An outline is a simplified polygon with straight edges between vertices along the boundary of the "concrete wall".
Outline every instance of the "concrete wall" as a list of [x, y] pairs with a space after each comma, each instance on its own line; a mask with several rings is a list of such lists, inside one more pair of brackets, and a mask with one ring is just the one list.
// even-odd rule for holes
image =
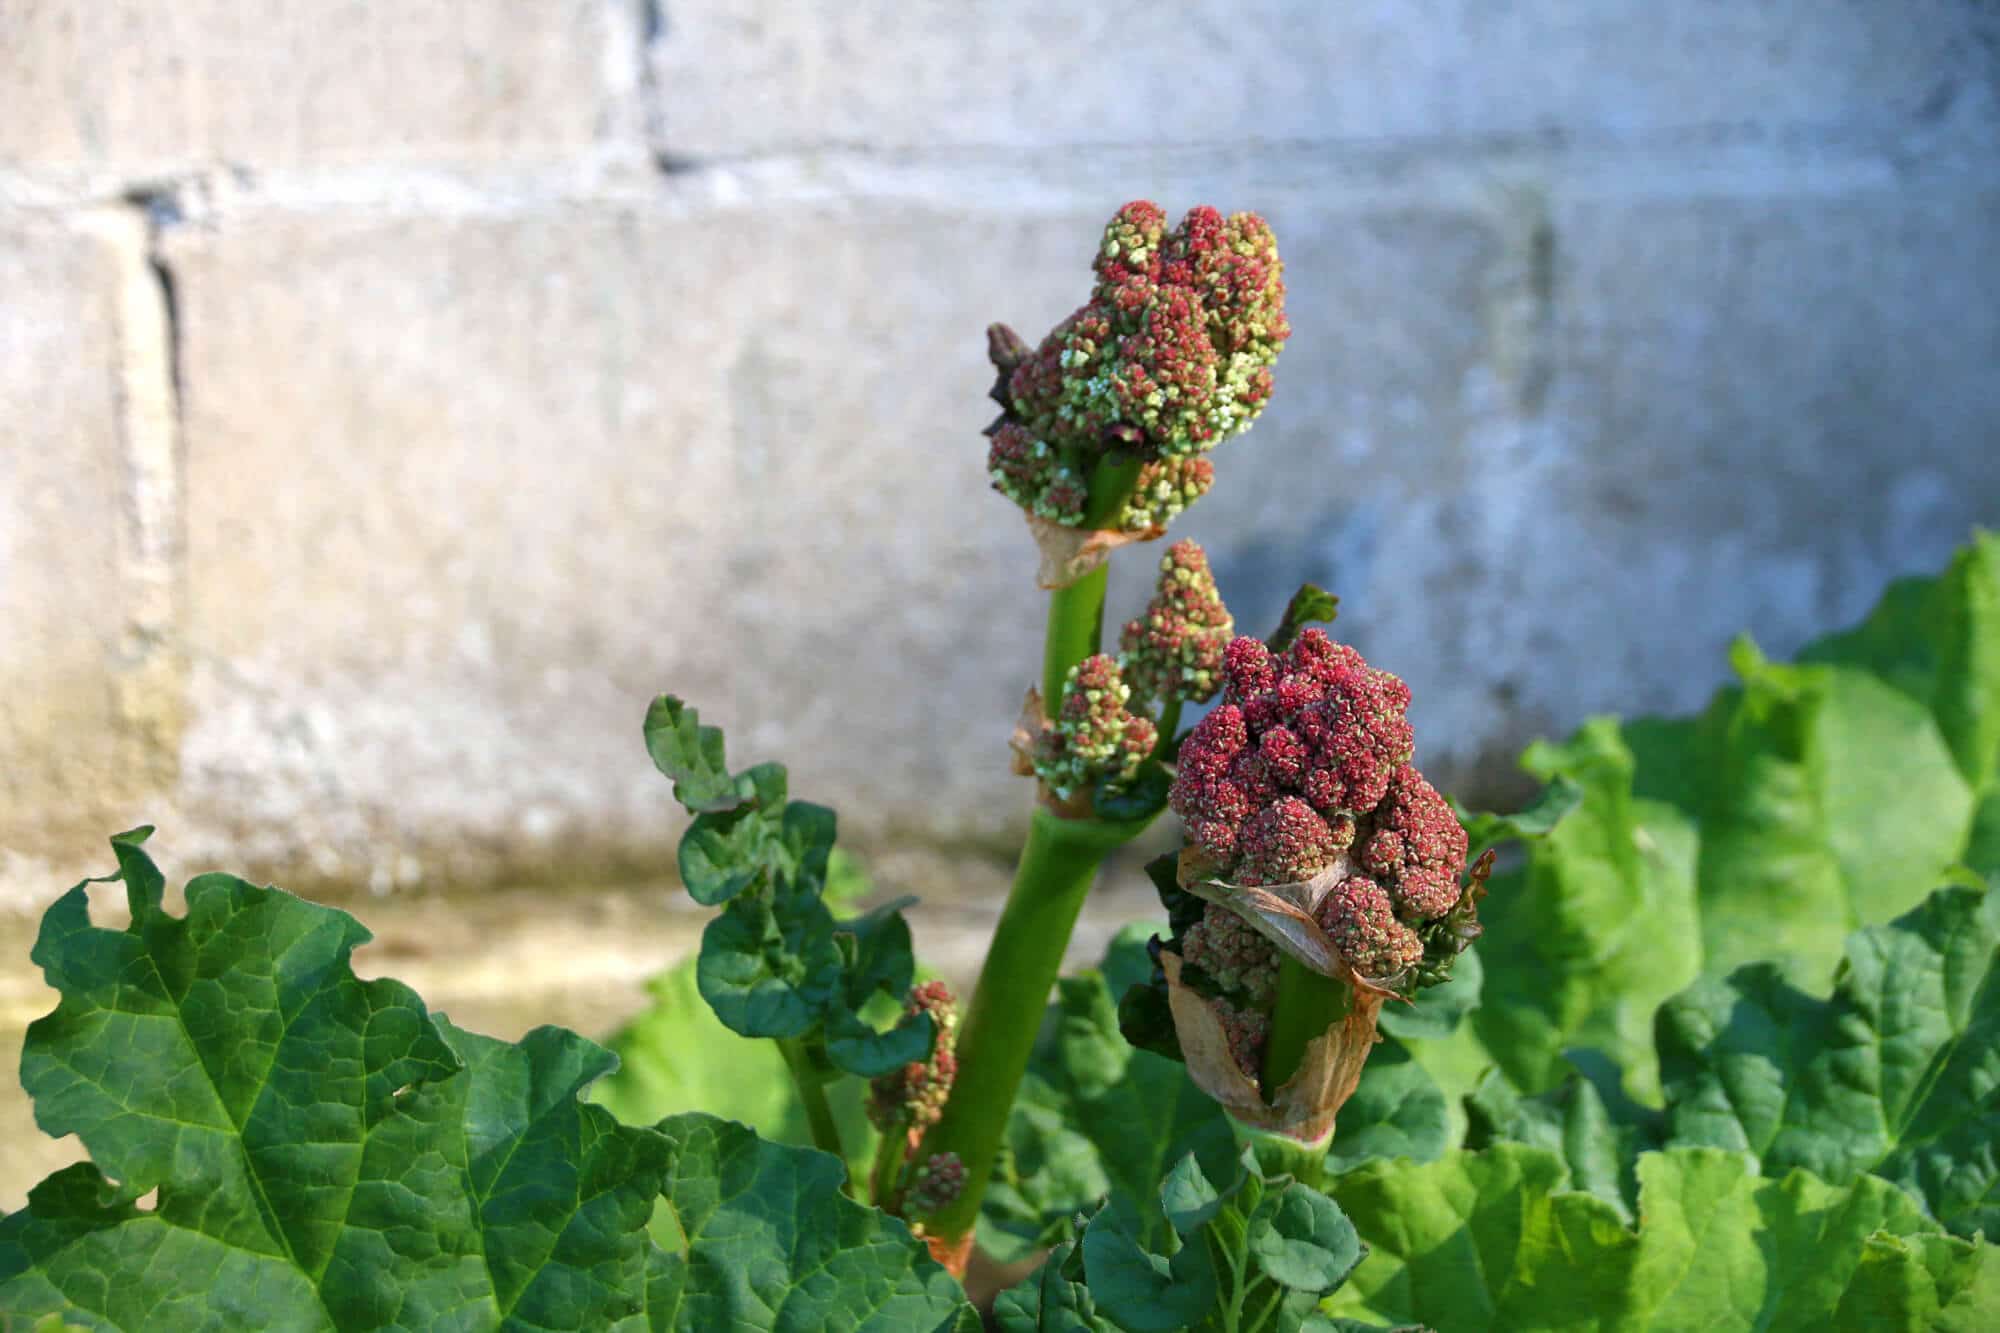
[[[729, 726], [737, 756], [790, 761], [796, 790], [838, 803], [854, 832], [955, 846], [990, 843], [1021, 818], [1003, 737], [1038, 655], [1039, 605], [1019, 516], [983, 487], [983, 325], [998, 317], [1035, 336], [1082, 298], [1097, 227], [1126, 198], [1264, 210], [1281, 237], [1295, 329], [1265, 421], [1219, 455], [1219, 489], [1190, 516], [1244, 625], [1264, 625], [1301, 577], [1337, 588], [1347, 637], [1412, 682], [1426, 767], [1473, 794], [1501, 787], [1518, 745], [1598, 710], [1689, 709], [1722, 679], [1727, 638], [1747, 627], [1774, 653], [1862, 612], [1890, 576], [1937, 567], [1974, 522], [2000, 522], [2000, 17], [1976, 0], [1270, 3], [1200, 0], [1175, 7], [718, 0], [373, 0], [332, 9], [317, 0], [0, 0], [0, 898], [27, 905], [104, 861], [102, 833], [156, 820], [177, 864], [230, 863], [317, 888], [596, 874], [668, 864], [675, 824], [636, 737], [646, 698], [671, 687]], [[1146, 560], [1126, 556], [1114, 591], [1140, 596]]]

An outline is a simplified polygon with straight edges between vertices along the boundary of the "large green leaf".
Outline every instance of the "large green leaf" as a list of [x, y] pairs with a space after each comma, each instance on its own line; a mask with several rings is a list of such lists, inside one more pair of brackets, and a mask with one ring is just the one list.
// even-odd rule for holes
[[1801, 1170], [1780, 1179], [1760, 1179], [1739, 1155], [1696, 1148], [1643, 1155], [1638, 1165], [1642, 1224], [1633, 1279], [1646, 1329], [1657, 1332], [1725, 1329], [1924, 1328], [1945, 1311], [1960, 1322], [1989, 1317], [2000, 1307], [2000, 1271], [1991, 1246], [1942, 1238], [1914, 1200], [1888, 1183], [1866, 1176], [1845, 1187], [1830, 1185]]
[[1954, 886], [1889, 925], [1856, 932], [1830, 998], [1803, 992], [1777, 965], [1757, 964], [1700, 983], [1665, 1005], [1659, 1017], [1659, 1044], [1673, 1141], [1748, 1151], [1774, 1176], [1796, 1165], [1838, 1184], [1867, 1171], [1901, 1184], [1926, 1200], [1937, 1217], [1957, 1233], [2000, 1235], [2000, 894]]
[[1544, 1088], [1560, 1076], [1564, 1049], [1582, 1044], [1616, 1051], [1642, 1091], [1651, 1077], [1645, 1062], [1631, 1053], [1646, 1050], [1655, 1007], [1699, 974], [1700, 954], [1694, 875], [1696, 836], [1692, 823], [1670, 807], [1632, 796], [1633, 759], [1614, 722], [1591, 721], [1565, 745], [1537, 744], [1524, 757], [1524, 766], [1547, 781], [1574, 783], [1582, 792], [1580, 803], [1545, 835], [1529, 842], [1525, 866], [1492, 877], [1481, 915], [1487, 930], [1477, 949], [1482, 959], [1482, 1001], [1471, 1018], [1489, 1053], [1518, 1085]]
[[1417, 1161], [1435, 1160], [1450, 1146], [1448, 1134], [1450, 1119], [1445, 1096], [1426, 1069], [1414, 1061], [1400, 1043], [1385, 1039], [1372, 1051], [1356, 1090], [1341, 1110], [1327, 1160], [1329, 1169], [1340, 1171], [1377, 1157], [1407, 1157]]
[[922, 1333], [927, 1330], [978, 1330], [978, 1321], [953, 1278], [914, 1241], [903, 1222], [842, 1195], [845, 1172], [839, 1160], [815, 1150], [768, 1143], [744, 1127], [700, 1114], [685, 1114], [662, 1121], [658, 1130], [672, 1146], [664, 1193], [679, 1239], [660, 1266], [652, 1298], [676, 1328], [807, 1333], [836, 1328], [865, 1333]]
[[1640, 1227], [1629, 1229], [1611, 1203], [1568, 1187], [1568, 1172], [1555, 1152], [1506, 1143], [1480, 1152], [1459, 1151], [1434, 1164], [1375, 1163], [1342, 1177], [1334, 1191], [1371, 1252], [1323, 1309], [1342, 1316], [1422, 1322], [1443, 1330], [1775, 1330], [1967, 1328], [2000, 1307], [2000, 1269], [1993, 1246], [1943, 1236], [1914, 1200], [1887, 1182], [1868, 1177], [1834, 1187], [1800, 1170], [1781, 1180], [1764, 1179], [1740, 1154], [1686, 1148], [1643, 1154], [1638, 1163]]
[[1868, 1172], [1894, 1182], [1924, 1201], [1933, 1216], [1960, 1236], [2000, 1231], [2000, 892], [1956, 886], [1940, 890], [1902, 918], [1854, 933], [1830, 996], [1809, 993], [1784, 964], [1760, 963], [1701, 980], [1660, 1008], [1656, 1032], [1667, 1106], [1664, 1112], [1637, 1105], [1621, 1094], [1615, 1069], [1594, 1052], [1577, 1054], [1586, 1071], [1551, 1092], [1526, 1098], [1495, 1072], [1468, 1099], [1472, 1146], [1507, 1139], [1561, 1152], [1579, 1185], [1628, 1209], [1633, 1202], [1635, 1154], [1649, 1146], [1715, 1146], [1745, 1153], [1773, 1177], [1798, 1166], [1837, 1186]]
[[[28, 1030], [22, 1076], [45, 1131], [77, 1134], [95, 1161], [63, 1172], [33, 1192], [29, 1207], [0, 1224], [0, 1313], [56, 1313], [87, 1327], [551, 1328], [559, 1322], [644, 1327], [647, 1243], [642, 1229], [666, 1166], [665, 1143], [575, 1099], [579, 1087], [607, 1067], [606, 1054], [575, 1035], [545, 1028], [515, 1047], [473, 1037], [432, 1018], [412, 991], [393, 981], [356, 979], [348, 957], [369, 936], [350, 916], [224, 875], [204, 875], [189, 883], [185, 918], [163, 911], [161, 876], [130, 835], [115, 842], [133, 920], [125, 931], [92, 926], [82, 885], [49, 909], [34, 955], [62, 1000]], [[157, 1190], [150, 1210], [134, 1202]]]
[[2000, 871], [2000, 539], [1981, 533], [1941, 578], [1898, 582], [1863, 625], [1808, 646], [1797, 666], [1767, 662], [1746, 642], [1731, 655], [1742, 684], [1722, 691], [1698, 718], [1590, 722], [1563, 746], [1532, 746], [1523, 762], [1532, 773], [1582, 788], [1581, 804], [1526, 847], [1525, 868], [1496, 878], [1484, 908], [1486, 977], [1475, 1028], [1493, 1059], [1525, 1090], [1547, 1089], [1563, 1077], [1566, 1049], [1597, 1046], [1623, 1065], [1635, 1096], [1658, 1096], [1650, 1033], [1652, 1010], [1696, 976], [1783, 953], [1815, 984], [1830, 976], [1848, 930], [1904, 911], [1965, 866]]
[[2000, 778], [2000, 537], [1982, 532], [1958, 554], [1942, 577], [1903, 579], [1889, 585], [1871, 617], [1854, 629], [1827, 637], [1802, 651], [1801, 661], [1861, 667], [1923, 705], [1932, 715], [1968, 786], [1990, 794]]
[[1641, 1151], [1659, 1146], [1665, 1134], [1663, 1115], [1624, 1098], [1615, 1067], [1580, 1072], [1557, 1089], [1531, 1097], [1523, 1095], [1494, 1068], [1465, 1100], [1470, 1116], [1467, 1147], [1478, 1148], [1497, 1142], [1517, 1142], [1554, 1151], [1565, 1163], [1575, 1187], [1609, 1202], [1628, 1224], [1637, 1214], [1636, 1162]]
[[[754, 1262], [757, 1299], [802, 1321], [740, 1327], [822, 1327], [811, 1311], [937, 1310], [930, 1323], [885, 1322], [881, 1327], [944, 1327], [965, 1311], [955, 1285], [898, 1223], [824, 1197], [841, 1172], [831, 1158], [804, 1165], [735, 1125], [678, 1134], [624, 1125], [577, 1094], [616, 1063], [609, 1053], [572, 1033], [545, 1027], [512, 1044], [459, 1031], [397, 981], [357, 979], [348, 959], [368, 933], [348, 915], [222, 874], [192, 880], [183, 918], [163, 909], [164, 880], [139, 845], [144, 829], [114, 840], [132, 918], [124, 930], [92, 925], [87, 885], [78, 885], [48, 911], [33, 955], [60, 996], [57, 1010], [28, 1029], [21, 1072], [45, 1131], [78, 1136], [93, 1159], [50, 1176], [0, 1228], [0, 1322], [42, 1320], [95, 1329], [711, 1329], [700, 1312], [730, 1306], [745, 1279], [681, 1246], [679, 1258], [652, 1245], [645, 1226], [665, 1183], [675, 1203], [720, 1180], [718, 1217], [704, 1232]], [[750, 1213], [783, 1213], [865, 1241], [867, 1267], [830, 1267], [805, 1246], [744, 1248]]]

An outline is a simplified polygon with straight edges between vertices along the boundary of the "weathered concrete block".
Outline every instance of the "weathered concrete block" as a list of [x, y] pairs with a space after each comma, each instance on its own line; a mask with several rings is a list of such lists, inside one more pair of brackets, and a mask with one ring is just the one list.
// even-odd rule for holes
[[[1188, 530], [1214, 542], [1223, 593], [1259, 627], [1275, 617], [1284, 580], [1310, 577], [1342, 593], [1341, 633], [1411, 681], [1421, 745], [1452, 787], [1506, 770], [1522, 740], [1565, 731], [1592, 712], [1691, 711], [1727, 678], [1726, 644], [1747, 630], [1774, 656], [1865, 613], [1891, 577], [1939, 569], [1973, 526], [2000, 517], [2000, 378], [2000, 193], [1662, 201], [1515, 202], [1496, 211], [1488, 242], [1468, 227], [1454, 249], [1424, 240], [1424, 227], [1363, 219], [1334, 245], [1286, 230], [1299, 336], [1281, 364], [1277, 400]], [[1260, 459], [1252, 487], [1233, 486]]]
[[131, 438], [146, 423], [134, 407], [159, 385], [128, 378], [127, 339], [157, 338], [159, 329], [146, 327], [144, 230], [131, 216], [90, 215], [65, 224], [0, 221], [0, 438], [0, 681], [0, 897], [11, 897], [45, 868], [38, 858], [76, 838], [139, 822], [164, 776], [162, 747], [170, 743], [178, 711], [177, 680], [159, 672], [153, 643], [165, 627], [147, 534], [140, 485], [150, 442]]
[[637, 724], [652, 693], [675, 690], [730, 727], [734, 756], [793, 763], [795, 790], [838, 805], [863, 828], [902, 821], [931, 832], [985, 831], [1018, 818], [1023, 794], [1006, 772], [1005, 735], [1038, 653], [1039, 605], [1019, 518], [984, 489], [984, 322], [1027, 306], [1051, 323], [1084, 284], [1092, 221], [971, 218], [913, 210], [860, 220], [840, 212], [580, 215], [556, 210], [508, 219], [345, 223], [287, 216], [171, 232], [168, 249], [182, 295], [195, 723], [183, 752], [188, 809], [255, 861], [316, 860], [328, 873], [392, 884], [421, 873], [466, 875], [652, 848], [654, 865], [671, 855], [668, 790], [645, 760]]
[[1820, 125], [1850, 131], [1968, 112], [1994, 122], [1993, 15], [1971, 0], [1923, 0], [1897, 5], [1800, 0], [1751, 7], [1727, 0], [1662, 5], [1636, 0], [1580, 7], [1562, 0], [1495, 5], [1481, 0], [1436, 0], [1416, 6], [1205, 0], [1147, 13], [1054, 0], [975, 5], [880, 3], [801, 6], [768, 0], [672, 7], [655, 55], [664, 148], [687, 156], [767, 152], [803, 147], [1049, 147], [1074, 145], [1499, 138], [1557, 133], [1596, 142], [1662, 132]]
[[617, 7], [603, 0], [562, 0], [532, 4], [424, 0], [331, 7], [317, 0], [280, 0], [248, 6], [232, 0], [182, 0], [166, 5], [125, 0], [10, 0], [0, 7], [0, 84], [7, 110], [0, 118], [0, 164], [157, 173], [218, 162], [250, 167], [359, 163], [523, 161], [574, 154], [606, 131], [619, 83], [636, 81], [637, 48]]
[[[784, 759], [799, 793], [840, 807], [856, 831], [968, 840], [1017, 824], [1025, 791], [1005, 770], [1004, 731], [1036, 665], [1040, 604], [1018, 515], [985, 490], [983, 324], [1002, 317], [1034, 337], [1079, 300], [1099, 212], [1022, 214], [898, 206], [528, 211], [449, 221], [238, 212], [167, 235], [182, 311], [192, 716], [177, 790], [188, 815], [234, 863], [314, 865], [332, 879], [375, 884], [664, 862], [673, 838], [666, 788], [643, 759], [636, 726], [648, 696], [673, 689], [730, 727], [736, 760]], [[1339, 208], [1292, 197], [1272, 212], [1287, 258], [1295, 334], [1266, 420], [1217, 455], [1220, 483], [1183, 529], [1208, 543], [1243, 628], [1263, 631], [1301, 578], [1343, 594], [1341, 634], [1412, 681], [1430, 767], [1455, 788], [1595, 709], [1691, 708], [1721, 679], [1726, 638], [1748, 627], [1776, 653], [1863, 610], [1890, 575], [1938, 565], [1969, 523], [2000, 510], [2000, 480], [1985, 461], [2000, 405], [1988, 368], [1999, 333], [1992, 195], [1626, 202], [1543, 196], [1524, 184], [1479, 206]], [[1121, 557], [1113, 617], [1138, 609], [1150, 561]]]

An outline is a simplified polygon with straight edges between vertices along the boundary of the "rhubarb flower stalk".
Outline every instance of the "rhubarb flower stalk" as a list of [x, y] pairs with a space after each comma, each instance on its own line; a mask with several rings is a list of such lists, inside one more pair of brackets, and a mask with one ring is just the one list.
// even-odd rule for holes
[[1170, 802], [1185, 824], [1189, 844], [1180, 857], [1178, 884], [1206, 904], [1199, 921], [1156, 949], [1178, 1042], [1192, 1077], [1244, 1127], [1321, 1151], [1374, 1043], [1379, 1009], [1447, 978], [1451, 961], [1478, 933], [1476, 908], [1491, 857], [1466, 872], [1467, 838], [1451, 808], [1414, 766], [1408, 687], [1317, 629], [1307, 629], [1281, 654], [1252, 637], [1231, 640], [1222, 658], [1223, 698], [1183, 743]]

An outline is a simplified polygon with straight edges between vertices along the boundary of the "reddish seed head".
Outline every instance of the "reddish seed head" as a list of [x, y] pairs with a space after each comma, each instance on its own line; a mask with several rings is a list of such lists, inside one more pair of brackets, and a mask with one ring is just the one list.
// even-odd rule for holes
[[1308, 627], [1298, 635], [1289, 651], [1290, 658], [1296, 671], [1301, 677], [1324, 684], [1336, 682], [1349, 672], [1366, 669], [1366, 664], [1359, 653], [1351, 647], [1332, 641], [1325, 631], [1317, 627]]
[[1153, 281], [1159, 275], [1162, 258], [1161, 249], [1166, 230], [1166, 218], [1163, 210], [1151, 201], [1139, 200], [1127, 204], [1118, 210], [1106, 228], [1093, 267], [1102, 282], [1109, 284], [1131, 276], [1139, 276]]
[[1204, 720], [1203, 729], [1207, 737], [1203, 749], [1227, 757], [1232, 757], [1248, 745], [1249, 735], [1241, 710], [1233, 704], [1224, 703], [1210, 712]]
[[1255, 697], [1271, 687], [1275, 680], [1270, 653], [1262, 641], [1248, 636], [1239, 636], [1230, 643], [1225, 653], [1225, 677], [1228, 690], [1227, 701], [1239, 704], [1246, 699]]
[[871, 1081], [867, 1110], [872, 1122], [885, 1133], [900, 1126], [909, 1133], [914, 1143], [940, 1116], [956, 1074], [955, 1044], [958, 1021], [956, 999], [943, 981], [931, 981], [913, 987], [905, 1005], [906, 1016], [922, 1012], [931, 1014], [936, 1033], [931, 1055], [927, 1061], [913, 1062]]
[[1007, 421], [990, 437], [988, 470], [996, 482], [1025, 490], [1039, 487], [1048, 468], [1043, 459], [1037, 457], [1034, 438], [1020, 422]]
[[1316, 917], [1340, 953], [1362, 977], [1386, 978], [1421, 960], [1424, 947], [1415, 932], [1398, 920], [1387, 892], [1365, 876], [1353, 876], [1341, 882], [1321, 903]]
[[1296, 788], [1307, 767], [1308, 753], [1305, 744], [1293, 733], [1281, 726], [1274, 726], [1264, 732], [1259, 741], [1259, 753], [1273, 782], [1281, 788]]
[[1056, 704], [1053, 728], [1041, 738], [1033, 761], [1037, 775], [1062, 800], [1103, 780], [1116, 784], [1130, 780], [1155, 746], [1158, 734], [1152, 721], [1127, 709], [1131, 693], [1116, 659], [1099, 653], [1078, 664], [1069, 673], [1062, 698]]
[[1234, 882], [1249, 885], [1283, 884], [1307, 880], [1327, 868], [1351, 842], [1355, 831], [1351, 822], [1336, 828], [1302, 800], [1287, 795], [1258, 810], [1245, 821], [1238, 836], [1238, 859]]
[[1131, 498], [1117, 524], [1121, 530], [1137, 533], [1163, 528], [1212, 487], [1215, 474], [1213, 464], [1205, 457], [1193, 457], [1156, 459], [1143, 464]]
[[913, 1216], [922, 1216], [937, 1212], [957, 1199], [963, 1191], [966, 1175], [962, 1161], [954, 1151], [931, 1155], [912, 1172], [906, 1200], [906, 1210]]
[[1127, 623], [1121, 637], [1125, 674], [1137, 699], [1202, 701], [1212, 697], [1220, 686], [1221, 658], [1234, 625], [1218, 593], [1204, 552], [1196, 542], [1185, 540], [1170, 547], [1160, 564], [1160, 580], [1144, 615]]
[[1206, 905], [1202, 920], [1194, 924], [1182, 938], [1182, 955], [1189, 964], [1202, 968], [1219, 987], [1245, 997], [1253, 1007], [1268, 1008], [1275, 998], [1278, 970], [1277, 947], [1231, 910], [1213, 903]]
[[1375, 831], [1361, 851], [1362, 864], [1387, 887], [1400, 917], [1411, 922], [1441, 917], [1458, 902], [1468, 849], [1467, 835], [1447, 802], [1413, 766], [1405, 766], [1394, 775], [1387, 794], [1375, 814]]
[[1222, 1025], [1231, 1055], [1240, 1069], [1253, 1080], [1259, 1078], [1262, 1051], [1268, 1036], [1270, 1024], [1268, 1016], [1256, 1008], [1237, 1005], [1226, 999], [1219, 998], [1210, 1002]]
[[[1093, 265], [1098, 279], [1090, 298], [1030, 351], [1017, 339], [995, 335], [990, 351], [1007, 380], [996, 395], [1031, 436], [1082, 474], [1108, 447], [1130, 451], [1149, 464], [1187, 464], [1213, 445], [1248, 428], [1271, 395], [1270, 368], [1284, 341], [1282, 268], [1267, 228], [1252, 213], [1224, 217], [1212, 208], [1196, 208], [1171, 232], [1159, 207], [1141, 200], [1123, 207], [1106, 227]], [[1111, 524], [1132, 532], [1162, 526], [1205, 492], [1214, 477], [1211, 469], [1161, 466], [1143, 475], [1133, 497]], [[999, 488], [1033, 513], [1074, 524], [1082, 508], [1050, 503], [1045, 482], [1031, 487], [1009, 483]]]
[[1262, 642], [1243, 635], [1232, 640], [1223, 654], [1224, 702], [1198, 725], [1183, 745], [1171, 801], [1197, 843], [1224, 865], [1228, 883], [1278, 883], [1305, 879], [1330, 865], [1387, 795], [1396, 772], [1410, 761], [1413, 737], [1405, 715], [1409, 691], [1394, 675], [1372, 669], [1354, 649], [1333, 642], [1321, 631], [1309, 628], [1283, 654], [1274, 656]]

